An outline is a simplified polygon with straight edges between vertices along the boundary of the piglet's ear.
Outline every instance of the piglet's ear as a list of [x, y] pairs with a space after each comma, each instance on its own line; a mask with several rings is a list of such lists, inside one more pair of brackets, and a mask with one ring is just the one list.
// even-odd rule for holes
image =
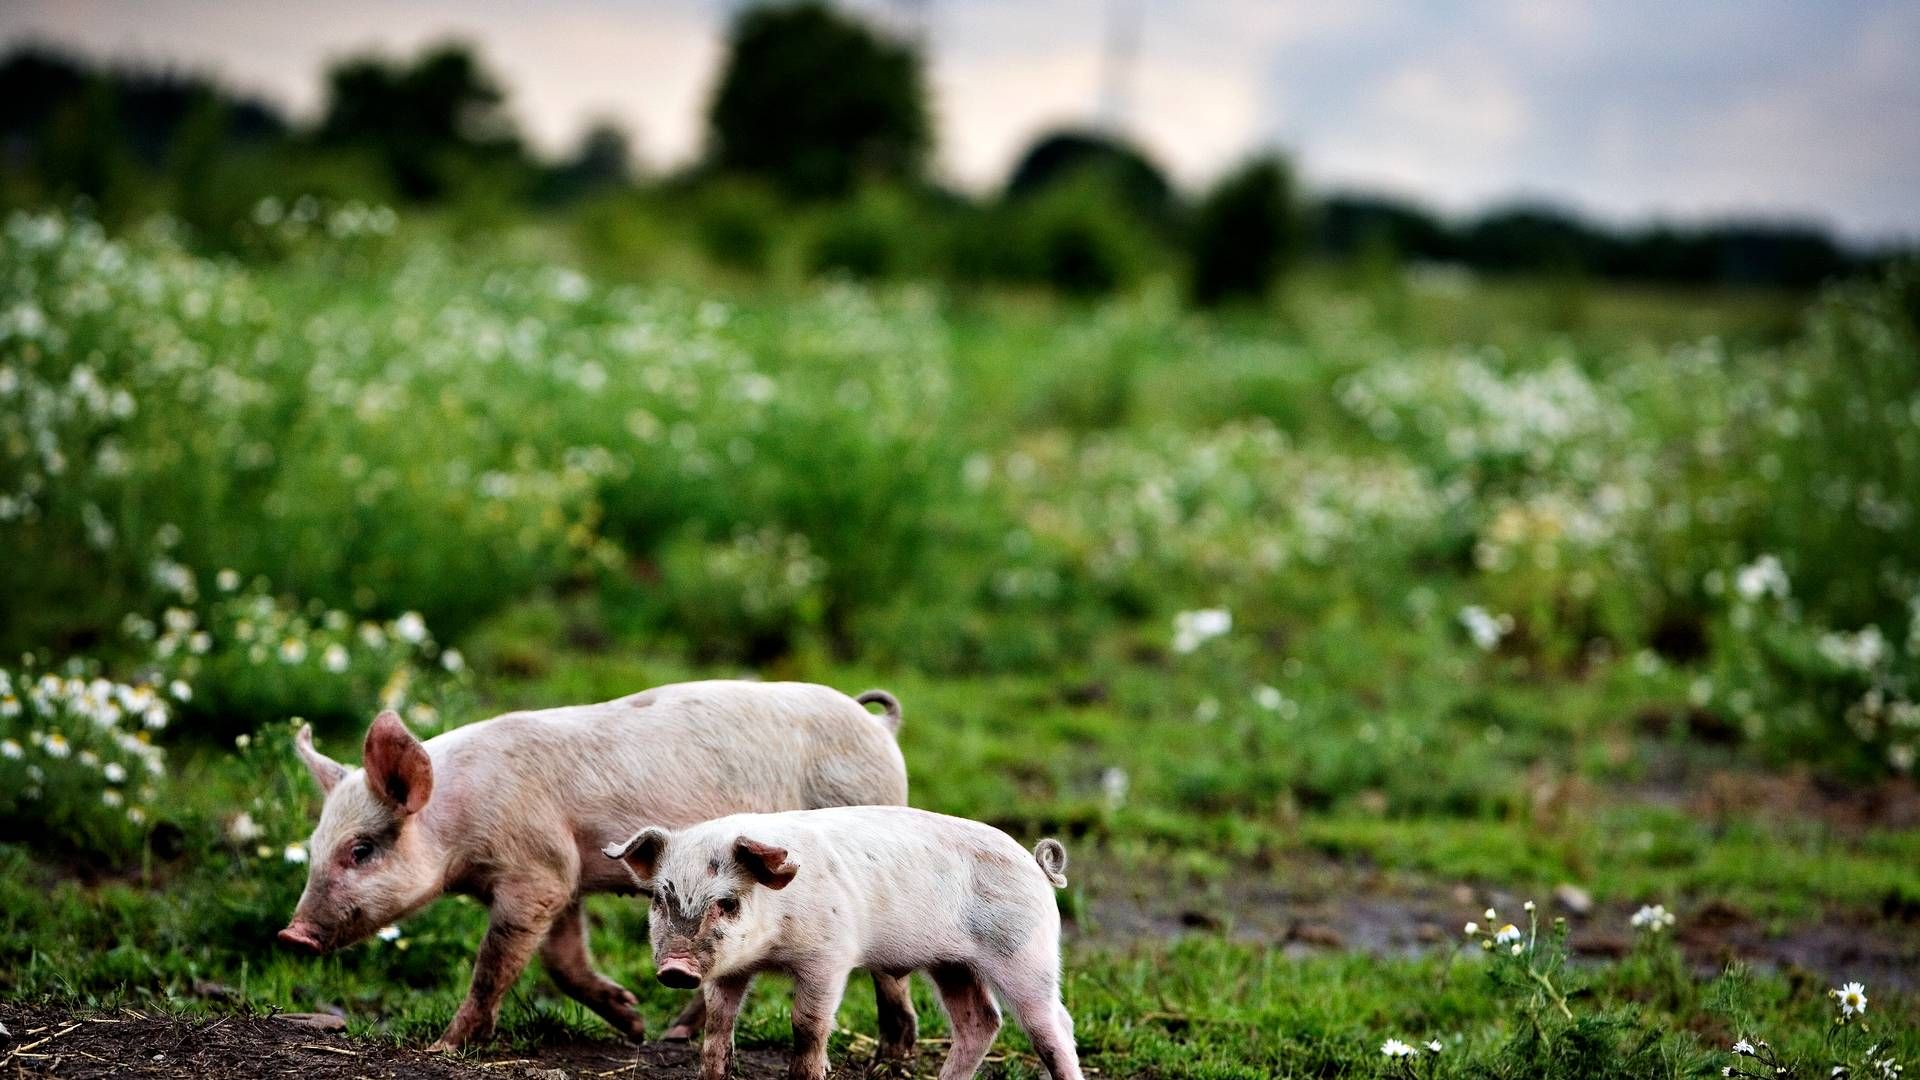
[[624, 842], [613, 843], [603, 849], [603, 854], [610, 858], [624, 861], [639, 882], [644, 885], [652, 881], [657, 872], [659, 863], [669, 841], [669, 833], [662, 828], [650, 826], [642, 829]]
[[310, 725], [303, 724], [294, 736], [294, 748], [323, 794], [330, 793], [334, 787], [346, 774], [346, 767], [316, 750]]
[[433, 784], [431, 760], [423, 745], [407, 728], [396, 713], [389, 710], [380, 713], [368, 730], [363, 751], [363, 763], [369, 787], [376, 796], [401, 814], [411, 815], [418, 812], [428, 802]]
[[798, 865], [789, 860], [786, 849], [765, 844], [743, 836], [736, 839], [734, 847], [734, 858], [759, 883], [775, 890], [784, 889], [797, 874]]

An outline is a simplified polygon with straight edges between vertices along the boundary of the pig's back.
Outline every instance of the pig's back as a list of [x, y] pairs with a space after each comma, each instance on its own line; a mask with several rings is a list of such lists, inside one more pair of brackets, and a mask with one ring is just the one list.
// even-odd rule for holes
[[509, 714], [461, 728], [429, 741], [436, 772], [436, 797], [449, 783], [498, 828], [515, 833], [565, 833], [572, 838], [592, 888], [623, 885], [625, 875], [595, 852], [646, 823], [678, 828], [729, 814], [773, 812], [849, 802], [905, 802], [905, 766], [889, 732], [859, 705], [833, 689], [809, 684], [712, 681], [663, 685], [611, 702]]

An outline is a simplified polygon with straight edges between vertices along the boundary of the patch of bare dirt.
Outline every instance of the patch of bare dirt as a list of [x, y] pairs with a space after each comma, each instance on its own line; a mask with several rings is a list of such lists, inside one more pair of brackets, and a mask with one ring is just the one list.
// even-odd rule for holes
[[[1414, 956], [1455, 947], [1462, 941], [1462, 924], [1491, 906], [1517, 921], [1527, 897], [1463, 883], [1451, 884], [1323, 860], [1304, 859], [1274, 871], [1250, 871], [1199, 884], [1144, 866], [1120, 868], [1104, 860], [1082, 859], [1079, 872], [1085, 910], [1067, 928], [1068, 940], [1096, 947], [1124, 946], [1138, 940], [1171, 939], [1190, 934], [1221, 934], [1238, 941], [1268, 944], [1293, 955], [1342, 950], [1385, 956]], [[1676, 941], [1696, 971], [1710, 977], [1734, 959], [1760, 969], [1830, 980], [1855, 979], [1899, 989], [1920, 988], [1920, 924], [1869, 910], [1834, 910], [1816, 920], [1776, 923], [1724, 904], [1680, 907]], [[1593, 904], [1581, 896], [1542, 899], [1544, 917], [1567, 916], [1574, 955], [1597, 960], [1625, 955], [1634, 945], [1630, 904]]]
[[1841, 784], [1804, 767], [1773, 772], [1705, 765], [1682, 750], [1658, 749], [1648, 754], [1646, 780], [1607, 789], [1613, 801], [1640, 802], [1681, 809], [1702, 820], [1718, 823], [1758, 820], [1775, 823], [1816, 823], [1850, 837], [1874, 830], [1920, 828], [1920, 785], [1911, 777], [1892, 777], [1866, 784]]
[[[640, 1047], [612, 1041], [574, 1041], [542, 1045], [537, 1052], [496, 1051], [461, 1057], [433, 1054], [348, 1036], [282, 1017], [234, 1014], [214, 1019], [180, 1019], [133, 1009], [90, 1011], [0, 1003], [0, 1024], [10, 1034], [0, 1035], [0, 1077], [57, 1077], [66, 1080], [131, 1077], [153, 1078], [347, 1080], [351, 1078], [534, 1080], [653, 1080], [691, 1077], [697, 1070], [697, 1051], [688, 1044], [655, 1043]], [[786, 1054], [742, 1049], [736, 1056], [733, 1075], [741, 1080], [765, 1080], [786, 1075]], [[901, 1075], [897, 1066], [855, 1052], [836, 1056], [834, 1075], [858, 1078]], [[945, 1046], [925, 1046], [915, 1063], [916, 1072], [936, 1068]]]

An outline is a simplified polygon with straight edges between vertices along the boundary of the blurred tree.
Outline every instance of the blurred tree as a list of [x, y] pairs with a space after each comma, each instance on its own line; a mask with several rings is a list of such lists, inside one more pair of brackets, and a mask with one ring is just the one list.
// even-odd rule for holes
[[107, 220], [123, 219], [132, 213], [138, 193], [135, 164], [120, 126], [112, 89], [104, 79], [89, 79], [74, 98], [58, 103], [44, 125], [36, 164], [48, 192], [63, 199], [78, 196], [91, 200]]
[[630, 138], [623, 128], [610, 121], [600, 121], [590, 126], [583, 136], [576, 152], [567, 167], [590, 187], [614, 187], [630, 183], [633, 177], [633, 160]]
[[11, 167], [21, 167], [31, 164], [48, 122], [61, 105], [78, 100], [90, 77], [79, 63], [64, 55], [29, 46], [12, 54], [0, 66], [0, 162]]
[[912, 46], [887, 39], [864, 24], [813, 0], [799, 3], [749, 7], [734, 21], [730, 50], [710, 112], [711, 164], [721, 170], [760, 176], [793, 197], [836, 199], [867, 181], [913, 181], [919, 178], [932, 138], [920, 56]]
[[540, 189], [541, 202], [566, 203], [631, 186], [635, 177], [630, 137], [623, 128], [611, 120], [601, 120], [590, 125], [571, 156], [547, 172]]
[[1098, 131], [1066, 129], [1043, 135], [1025, 152], [1009, 177], [1005, 194], [1011, 199], [1030, 197], [1058, 183], [1089, 173], [1098, 173], [1137, 215], [1156, 226], [1169, 225], [1173, 216], [1173, 191], [1164, 173], [1142, 150], [1118, 136]]
[[1392, 197], [1339, 192], [1322, 200], [1316, 215], [1320, 248], [1335, 257], [1348, 259], [1389, 255], [1397, 259], [1441, 261], [1457, 258], [1458, 241], [1450, 227], [1422, 206]]
[[1234, 300], [1258, 301], [1265, 297], [1293, 257], [1303, 233], [1291, 171], [1282, 157], [1270, 155], [1255, 159], [1221, 180], [1206, 196], [1197, 211], [1192, 237], [1192, 277], [1189, 292], [1196, 303], [1211, 306]]
[[1493, 210], [1472, 224], [1462, 236], [1462, 255], [1468, 263], [1488, 270], [1568, 273], [1601, 266], [1608, 258], [1603, 237], [1570, 213], [1545, 205], [1517, 205]]
[[406, 197], [423, 200], [442, 197], [477, 174], [524, 164], [524, 147], [504, 106], [505, 94], [467, 45], [447, 43], [429, 48], [410, 63], [398, 63], [376, 56], [349, 58], [329, 70], [327, 107], [315, 136], [322, 145], [370, 150], [384, 162], [396, 190]]
[[266, 143], [282, 138], [287, 128], [278, 114], [263, 102], [230, 94], [205, 78], [164, 71], [98, 69], [65, 54], [29, 45], [0, 61], [0, 168], [18, 176], [30, 176], [32, 189], [47, 197], [89, 197], [109, 218], [153, 207], [152, 173], [173, 174], [177, 194], [191, 190], [183, 171], [200, 184], [225, 147], [239, 142]]

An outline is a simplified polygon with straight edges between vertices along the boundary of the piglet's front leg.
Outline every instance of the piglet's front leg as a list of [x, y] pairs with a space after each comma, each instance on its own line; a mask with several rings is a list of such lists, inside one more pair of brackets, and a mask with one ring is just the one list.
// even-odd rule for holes
[[566, 907], [565, 891], [520, 890], [496, 894], [487, 932], [477, 957], [469, 992], [443, 1036], [427, 1049], [434, 1051], [457, 1050], [472, 1042], [485, 1042], [493, 1036], [501, 1001], [521, 974], [539, 943], [547, 934], [556, 916]]
[[752, 976], [733, 976], [709, 979], [702, 987], [701, 991], [705, 1004], [705, 1030], [701, 1050], [699, 1080], [725, 1080], [732, 1055], [735, 1022]]
[[828, 1042], [848, 974], [846, 970], [832, 971], [797, 971], [791, 1017], [794, 1044], [788, 1080], [825, 1080], [828, 1070]]

